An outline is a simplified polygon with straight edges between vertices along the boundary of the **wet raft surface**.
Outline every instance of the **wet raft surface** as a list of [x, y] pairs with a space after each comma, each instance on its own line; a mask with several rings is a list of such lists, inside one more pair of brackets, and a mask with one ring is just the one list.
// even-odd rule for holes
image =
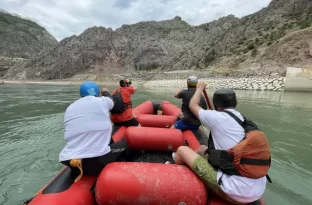
[[[158, 163], [164, 163], [168, 161], [171, 163], [174, 163], [172, 156], [172, 152], [164, 152], [150, 151], [146, 151], [130, 150], [130, 157], [129, 161], [138, 162]], [[201, 145], [207, 145], [208, 140], [207, 135], [201, 130], [197, 130], [199, 131], [193, 131], [194, 134], [198, 140]]]
[[131, 154], [130, 161], [138, 162], [142, 162], [159, 163], [165, 163], [166, 161], [170, 161], [171, 163], [175, 163], [174, 162], [171, 155], [172, 154], [170, 151], [170, 153], [151, 151], [131, 151]]

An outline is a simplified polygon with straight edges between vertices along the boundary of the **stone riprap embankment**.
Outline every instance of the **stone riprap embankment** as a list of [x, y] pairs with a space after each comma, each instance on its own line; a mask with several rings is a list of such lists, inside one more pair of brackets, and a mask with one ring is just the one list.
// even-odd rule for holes
[[[214, 78], [208, 79], [210, 78], [198, 79], [207, 83], [207, 87], [208, 89], [231, 88], [237, 90], [243, 90], [276, 91], [283, 91], [285, 87], [285, 78], [283, 77], [269, 78], [259, 78], [253, 77], [255, 78]], [[186, 87], [186, 80], [152, 80], [152, 81], [145, 82], [144, 87], [165, 87], [169, 88], [182, 87]]]

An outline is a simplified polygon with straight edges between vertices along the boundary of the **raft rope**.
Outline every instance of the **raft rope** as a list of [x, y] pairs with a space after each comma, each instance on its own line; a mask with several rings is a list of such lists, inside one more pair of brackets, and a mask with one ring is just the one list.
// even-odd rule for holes
[[70, 165], [73, 167], [75, 167], [79, 169], [80, 170], [80, 174], [79, 175], [75, 180], [75, 182], [77, 182], [81, 179], [83, 175], [82, 164], [82, 160], [80, 159], [73, 159], [71, 160], [70, 161]]

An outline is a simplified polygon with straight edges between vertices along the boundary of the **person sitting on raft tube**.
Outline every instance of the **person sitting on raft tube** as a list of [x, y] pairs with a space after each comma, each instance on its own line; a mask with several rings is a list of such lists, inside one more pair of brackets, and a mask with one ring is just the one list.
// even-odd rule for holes
[[[182, 103], [181, 110], [182, 111], [181, 116], [181, 120], [177, 121], [171, 128], [175, 128], [181, 130], [181, 131], [190, 130], [198, 130], [201, 124], [200, 120], [192, 113], [189, 107], [189, 105], [190, 101], [196, 90], [196, 86], [198, 82], [198, 80], [196, 76], [190, 76], [187, 80], [187, 89], [182, 88], [177, 91], [174, 96], [175, 98], [182, 99]], [[202, 95], [200, 101], [200, 105], [203, 109], [207, 109], [207, 106], [205, 100], [203, 96]]]
[[113, 107], [114, 103], [107, 89], [103, 88], [102, 91], [102, 96], [104, 93], [107, 97], [99, 97], [99, 87], [95, 82], [87, 81], [80, 86], [80, 94], [81, 98], [71, 104], [66, 110], [64, 118], [65, 132], [64, 137], [66, 141], [66, 145], [59, 155], [59, 161], [65, 165], [71, 168], [73, 176], [84, 175], [93, 175], [97, 176], [108, 163], [116, 161], [120, 159], [120, 157], [125, 157], [128, 151], [127, 141], [123, 140], [112, 144], [111, 134], [112, 132], [112, 125], [110, 119], [109, 112]]
[[[123, 126], [127, 127], [132, 126], [139, 126], [138, 122], [133, 115], [132, 110], [132, 106], [131, 95], [135, 93], [137, 89], [136, 87], [131, 85], [132, 84], [131, 80], [125, 79], [127, 80], [120, 80], [119, 85], [120, 83], [120, 88], [117, 89], [112, 92], [113, 97], [114, 95], [114, 100], [123, 103], [121, 104], [122, 108], [118, 113], [118, 110], [114, 112], [114, 110], [111, 111], [111, 120], [115, 126]], [[117, 93], [119, 93], [122, 95], [117, 95]]]
[[[215, 92], [213, 98], [213, 103], [216, 110], [204, 110], [198, 104], [202, 93], [206, 86], [205, 83], [198, 83], [196, 91], [190, 102], [190, 109], [211, 132], [208, 143], [209, 147], [202, 145], [195, 151], [186, 146], [179, 147], [176, 153], [172, 153], [176, 164], [187, 164], [201, 179], [209, 190], [213, 191], [222, 198], [234, 204], [244, 204], [251, 203], [260, 199], [265, 190], [267, 173], [270, 166], [271, 160], [269, 145], [267, 140], [263, 133], [258, 129], [245, 133], [246, 130], [251, 128], [252, 122], [239, 113], [235, 108], [237, 104], [236, 93], [230, 89], [220, 89]], [[249, 125], [243, 128], [248, 120]]]

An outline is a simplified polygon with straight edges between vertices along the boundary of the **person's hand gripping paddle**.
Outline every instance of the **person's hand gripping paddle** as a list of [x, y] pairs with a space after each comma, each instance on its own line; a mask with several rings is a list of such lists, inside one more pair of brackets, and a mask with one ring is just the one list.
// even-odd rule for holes
[[[213, 109], [209, 99], [208, 95], [206, 91], [206, 84], [203, 82], [199, 82], [201, 83], [198, 83], [197, 87], [201, 87], [199, 88], [202, 89], [205, 99], [207, 105], [210, 110], [211, 110]], [[201, 124], [202, 130], [204, 133], [205, 131], [204, 126]]]

